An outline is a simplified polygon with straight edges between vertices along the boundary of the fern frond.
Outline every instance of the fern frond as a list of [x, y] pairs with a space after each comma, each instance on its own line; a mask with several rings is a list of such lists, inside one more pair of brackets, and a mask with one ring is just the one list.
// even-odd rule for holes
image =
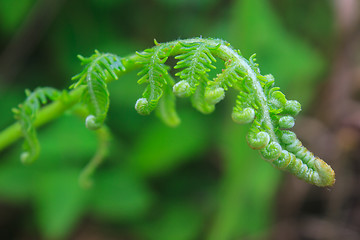
[[143, 93], [142, 98], [138, 99], [135, 105], [137, 112], [143, 115], [148, 115], [154, 110], [163, 94], [163, 87], [169, 83], [167, 83], [168, 67], [164, 64], [166, 61], [170, 53], [163, 45], [158, 44], [155, 48], [147, 49], [141, 53], [136, 52], [140, 59], [137, 63], [143, 65], [142, 70], [137, 75], [142, 76], [138, 81], [139, 84], [147, 83], [148, 84]]
[[[251, 90], [250, 83], [250, 79], [247, 77], [243, 77], [245, 78], [240, 79], [238, 83], [239, 88], [239, 92], [232, 114], [232, 118], [235, 122], [240, 124], [249, 123], [253, 121], [255, 117], [255, 113], [261, 114], [258, 110], [260, 103], [258, 102], [256, 98], [256, 94], [252, 88]], [[252, 126], [256, 129], [256, 124]], [[260, 120], [259, 116], [256, 117]]]
[[225, 69], [223, 69], [221, 73], [217, 74], [217, 77], [213, 81], [209, 81], [206, 90], [205, 95], [206, 101], [210, 104], [215, 104], [221, 101], [225, 97], [225, 93], [228, 89], [233, 87], [238, 89], [238, 85], [243, 79], [246, 75], [245, 69], [243, 69], [235, 62], [230, 59], [225, 64]]
[[[166, 122], [171, 125], [176, 125], [179, 121], [175, 111], [174, 97], [169, 91], [169, 86], [173, 86], [173, 93], [181, 98], [191, 96], [192, 105], [202, 113], [211, 113], [215, 108], [215, 104], [223, 99], [227, 90], [233, 88], [239, 91], [232, 114], [232, 118], [236, 123], [243, 124], [247, 123], [251, 124], [247, 137], [247, 141], [250, 147], [259, 151], [262, 157], [276, 167], [287, 170], [302, 179], [319, 186], [332, 185], [335, 180], [333, 170], [321, 160], [313, 156], [306, 148], [302, 147], [301, 143], [296, 137], [290, 142], [283, 141], [283, 133], [294, 126], [295, 122], [294, 118], [301, 109], [301, 104], [294, 100], [288, 100], [278, 87], [274, 86], [275, 81], [272, 75], [261, 75], [259, 66], [256, 62], [255, 54], [247, 60], [241, 55], [240, 51], [234, 50], [230, 45], [222, 40], [197, 38], [188, 40], [181, 40], [168, 43], [155, 43], [154, 47], [137, 54], [136, 64], [142, 65], [142, 70], [137, 74], [143, 76], [139, 79], [138, 84], [147, 83], [143, 96], [136, 103], [135, 108], [140, 114], [147, 115], [159, 104], [157, 114]], [[174, 74], [180, 77], [180, 81], [173, 85], [173, 81], [169, 75], [168, 68], [165, 63], [170, 55], [179, 60], [174, 68], [182, 70]], [[225, 69], [212, 80], [208, 80], [208, 72], [215, 67], [211, 64], [216, 61], [215, 56], [225, 61]], [[107, 109], [108, 105], [103, 104], [103, 109]]]
[[101, 53], [95, 49], [95, 54], [88, 58], [85, 58], [79, 55], [78, 57], [85, 66], [84, 70], [79, 74], [73, 77], [72, 80], [78, 80], [69, 88], [75, 88], [81, 85], [86, 85], [86, 89], [83, 93], [82, 100], [87, 107], [90, 113], [86, 120], [86, 127], [93, 130], [100, 128], [105, 120], [108, 110], [110, 101], [109, 98], [109, 92], [107, 86], [107, 82], [118, 79], [117, 74], [125, 69], [121, 58], [113, 54], [105, 53]]
[[[139, 84], [147, 84], [141, 98], [136, 101], [135, 108], [140, 114], [147, 115], [157, 107], [157, 114], [163, 121], [172, 126], [176, 125], [180, 122], [175, 110], [175, 99], [174, 94], [180, 97], [191, 96], [192, 105], [203, 113], [211, 113], [215, 108], [215, 104], [223, 99], [227, 90], [232, 87], [239, 92], [232, 113], [232, 119], [239, 124], [250, 124], [247, 140], [250, 147], [257, 150], [263, 158], [277, 168], [289, 171], [301, 179], [318, 186], [330, 186], [334, 184], [335, 178], [334, 172], [331, 167], [308, 151], [290, 130], [295, 125], [295, 117], [301, 110], [301, 104], [294, 100], [288, 100], [276, 85], [273, 75], [262, 75], [254, 55], [247, 60], [241, 55], [240, 51], [233, 49], [228, 42], [218, 39], [193, 38], [165, 43], [154, 42], [156, 46], [121, 59], [113, 54], [102, 54], [97, 51], [89, 58], [79, 57], [85, 67], [83, 71], [72, 79], [76, 81], [72, 88], [82, 85], [87, 87], [73, 90], [69, 97], [72, 103], [60, 109], [73, 106], [83, 90], [82, 100], [86, 105], [90, 113], [86, 120], [87, 127], [91, 129], [99, 128], [104, 122], [109, 106], [109, 94], [107, 83], [118, 78], [122, 73], [141, 67]], [[34, 116], [39, 109], [41, 103], [46, 103], [46, 98], [55, 99], [58, 93], [41, 89], [28, 94], [28, 99], [15, 111], [25, 137], [25, 152], [22, 157], [26, 162], [31, 161], [38, 155], [39, 149], [33, 124]], [[164, 64], [171, 55], [178, 61], [174, 69], [182, 69], [174, 75], [181, 77], [176, 84], [167, 71], [171, 68]], [[217, 58], [223, 60], [226, 68], [212, 80], [208, 79], [208, 72], [215, 68], [212, 64]], [[0, 148], [5, 145], [0, 133]]]
[[23, 150], [24, 150], [21, 154], [20, 158], [23, 163], [27, 164], [31, 163], [38, 158], [40, 151], [40, 147], [35, 128], [34, 124], [37, 114], [40, 109], [41, 105], [46, 104], [50, 100], [55, 101], [61, 94], [61, 92], [53, 88], [47, 87], [38, 87], [32, 93], [29, 89], [25, 91], [27, 97], [25, 101], [19, 105], [17, 109], [13, 109], [15, 119], [19, 121], [21, 128], [22, 133], [25, 140], [23, 146]]
[[174, 68], [177, 69], [184, 69], [174, 75], [179, 77], [183, 80], [175, 84], [173, 90], [176, 95], [180, 97], [187, 97], [193, 94], [196, 90], [198, 85], [204, 82], [207, 83], [208, 81], [208, 73], [211, 69], [215, 69], [215, 66], [212, 65], [212, 62], [216, 62], [215, 58], [211, 52], [217, 49], [220, 45], [213, 46], [207, 44], [203, 42], [199, 42], [187, 43], [181, 42], [180, 44], [182, 45], [181, 50], [183, 53], [174, 58], [179, 60]]

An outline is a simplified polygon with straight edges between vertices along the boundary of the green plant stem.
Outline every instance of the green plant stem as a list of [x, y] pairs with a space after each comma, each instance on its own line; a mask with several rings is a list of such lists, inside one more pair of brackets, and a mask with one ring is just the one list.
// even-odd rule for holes
[[89, 188], [92, 186], [93, 182], [91, 178], [93, 174], [96, 169], [103, 161], [108, 154], [108, 152], [111, 135], [107, 127], [103, 125], [100, 129], [96, 130], [96, 132], [98, 140], [98, 146], [95, 154], [93, 157], [85, 167], [82, 171], [79, 177], [79, 181], [80, 185], [84, 188]]
[[[235, 50], [231, 48], [229, 44], [222, 40], [218, 39], [212, 39], [192, 38], [194, 39], [178, 40], [166, 43], [160, 43], [171, 50], [170, 56], [178, 55], [182, 53], [180, 42], [185, 43], [203, 42], [212, 46], [218, 46], [220, 43], [220, 47], [212, 51], [213, 55], [225, 61], [235, 61], [245, 69], [251, 81], [254, 90], [259, 98], [261, 108], [261, 112], [264, 117], [265, 124], [269, 127], [267, 130], [272, 140], [272, 141], [279, 142], [273, 130], [268, 109], [267, 108], [266, 99], [255, 73], [245, 58], [238, 54]], [[79, 87], [69, 92], [67, 101], [60, 99], [44, 107], [40, 110], [34, 123], [35, 127], [39, 127], [57, 118], [80, 101], [81, 95], [86, 86], [79, 86]], [[0, 132], [0, 151], [13, 143], [22, 136], [20, 125], [19, 123], [14, 123], [14, 124]], [[138, 62], [139, 60], [139, 55], [133, 54], [122, 59], [124, 65], [126, 70], [118, 73], [118, 77], [141, 66]]]
[[[35, 121], [34, 122], [34, 127], [39, 127], [61, 116], [64, 112], [70, 108], [78, 102], [84, 87], [80, 87], [68, 93], [65, 100], [62, 98], [42, 108], [39, 112]], [[21, 128], [20, 123], [16, 122], [4, 130], [0, 134], [0, 151], [13, 143], [22, 136]]]
[[[39, 111], [34, 124], [35, 127], [39, 127], [61, 116], [64, 112], [68, 110], [80, 101], [81, 96], [86, 86], [79, 86], [79, 87], [69, 92], [66, 100], [62, 99], [55, 101], [44, 107]], [[4, 149], [22, 137], [21, 127], [19, 123], [17, 122], [0, 132], [0, 151]], [[139, 66], [136, 62], [138, 57], [134, 54], [124, 59], [127, 59], [123, 62], [127, 70], [123, 72], [119, 72], [118, 76], [120, 76], [139, 67]]]

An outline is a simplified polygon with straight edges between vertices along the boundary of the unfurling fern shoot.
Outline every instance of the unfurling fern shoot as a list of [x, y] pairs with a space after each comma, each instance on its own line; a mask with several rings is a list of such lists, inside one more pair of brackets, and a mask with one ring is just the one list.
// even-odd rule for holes
[[[0, 133], [0, 150], [17, 139], [22, 134], [25, 138], [24, 152], [21, 158], [27, 162], [32, 162], [38, 155], [39, 149], [34, 126], [39, 126], [61, 114], [75, 105], [82, 102], [87, 116], [85, 125], [90, 129], [95, 130], [103, 127], [109, 107], [109, 98], [108, 83], [119, 78], [123, 74], [135, 69], [140, 68], [138, 84], [146, 84], [144, 92], [135, 104], [136, 111], [143, 115], [148, 115], [155, 109], [157, 114], [167, 125], [175, 126], [180, 123], [175, 107], [175, 96], [182, 97], [190, 97], [193, 106], [202, 113], [210, 113], [214, 110], [217, 103], [224, 99], [226, 92], [229, 88], [234, 88], [238, 93], [231, 117], [237, 124], [251, 124], [246, 138], [249, 146], [258, 151], [262, 157], [276, 168], [286, 170], [309, 183], [319, 186], [332, 186], [335, 181], [335, 175], [330, 166], [307, 150], [297, 138], [294, 132], [289, 130], [295, 125], [295, 117], [301, 110], [301, 104], [294, 100], [288, 100], [278, 87], [274, 86], [275, 81], [273, 75], [262, 75], [254, 55], [248, 60], [237, 50], [233, 49], [228, 42], [218, 39], [195, 38], [164, 43], [155, 42], [155, 46], [140, 52], [122, 58], [113, 54], [96, 52], [89, 58], [79, 57], [85, 67], [83, 71], [72, 79], [78, 81], [70, 87], [74, 89], [66, 95], [66, 101], [62, 100], [58, 91], [47, 88], [39, 89], [32, 93], [27, 93], [28, 99], [14, 111], [19, 122]], [[105, 155], [102, 148], [108, 145], [104, 141], [109, 138], [100, 137], [99, 148], [95, 157], [96, 163], [89, 165], [81, 176], [84, 180], [94, 169]], [[215, 68], [212, 63], [220, 59], [225, 62], [225, 68], [213, 79], [209, 79], [208, 72]], [[174, 68], [179, 79], [175, 79], [169, 74], [170, 67], [165, 64], [169, 57], [174, 57], [177, 62]], [[55, 101], [41, 110], [40, 103], [46, 103], [46, 98]], [[44, 120], [40, 114], [45, 111], [53, 116]], [[37, 120], [37, 111], [39, 116]]]
[[27, 98], [23, 104], [19, 104], [19, 108], [14, 108], [13, 110], [15, 117], [19, 122], [21, 126], [21, 130], [23, 134], [25, 140], [23, 146], [24, 151], [20, 157], [22, 162], [28, 164], [33, 162], [39, 155], [40, 151], [40, 147], [39, 142], [37, 138], [34, 124], [34, 120], [35, 120], [42, 104], [47, 104], [48, 99], [53, 100], [57, 99], [60, 95], [60, 92], [58, 90], [48, 87], [38, 88], [32, 92], [28, 90], [25, 91]]

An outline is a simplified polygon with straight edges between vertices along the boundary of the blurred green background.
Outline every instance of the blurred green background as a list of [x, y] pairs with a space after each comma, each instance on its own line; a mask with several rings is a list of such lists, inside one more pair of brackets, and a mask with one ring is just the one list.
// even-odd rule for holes
[[263, 74], [272, 73], [278, 85], [289, 99], [297, 99], [304, 107], [295, 131], [308, 147], [335, 167], [338, 182], [333, 189], [322, 189], [311, 186], [273, 168], [247, 146], [245, 137], [248, 126], [240, 126], [232, 122], [230, 115], [236, 97], [231, 91], [213, 114], [205, 116], [193, 109], [187, 99], [177, 99], [178, 111], [183, 123], [177, 128], [168, 128], [153, 114], [145, 118], [137, 114], [133, 107], [143, 88], [138, 86], [135, 71], [110, 84], [111, 103], [107, 124], [112, 132], [111, 153], [94, 175], [94, 186], [87, 190], [78, 186], [79, 173], [96, 150], [96, 135], [87, 130], [81, 120], [68, 114], [45, 126], [38, 133], [42, 149], [40, 158], [33, 165], [23, 166], [19, 160], [21, 141], [0, 154], [0, 239], [73, 239], [186, 240], [197, 239], [220, 240], [249, 239], [360, 239], [359, 166], [358, 153], [360, 124], [356, 97], [360, 86], [359, 21], [359, 3], [355, 0], [342, 1], [265, 0], [87, 0], [0, 0], [0, 129], [14, 122], [11, 109], [24, 100], [24, 88], [33, 89], [38, 86], [51, 86], [61, 89], [69, 87], [71, 77], [82, 70], [76, 55], [90, 56], [95, 49], [123, 56], [152, 46], [154, 37], [160, 42], [199, 36], [223, 38], [242, 51], [247, 58], [255, 52]]

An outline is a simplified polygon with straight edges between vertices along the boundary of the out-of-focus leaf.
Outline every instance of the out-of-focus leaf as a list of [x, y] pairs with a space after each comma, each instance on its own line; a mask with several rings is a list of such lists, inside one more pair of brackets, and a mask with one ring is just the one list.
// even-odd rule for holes
[[165, 6], [177, 8], [182, 7], [190, 7], [188, 6], [196, 7], [200, 7], [204, 8], [208, 7], [216, 2], [215, 0], [199, 0], [195, 1], [189, 0], [157, 0], [160, 4]]
[[335, 32], [335, 20], [334, 16], [336, 13], [333, 8], [334, 6], [333, 2], [329, 1], [293, 1], [284, 1], [276, 5], [278, 14], [282, 16], [282, 21], [287, 29], [291, 29], [291, 31], [295, 31], [299, 34], [308, 38], [313, 42], [315, 40], [317, 45], [319, 44], [323, 47], [333, 48], [333, 45], [336, 40], [334, 36]]
[[27, 166], [22, 165], [18, 158], [19, 149], [17, 147], [7, 154], [7, 161], [3, 163], [0, 169], [0, 194], [6, 199], [21, 201], [25, 200], [32, 199], [35, 207], [34, 216], [43, 235], [50, 238], [63, 238], [74, 228], [85, 206], [85, 202], [87, 192], [79, 187], [78, 179], [81, 168], [81, 161], [85, 162], [90, 159], [96, 148], [96, 138], [94, 133], [86, 129], [83, 122], [72, 116], [63, 116], [53, 123], [43, 129], [39, 133], [39, 137], [42, 151], [40, 157], [34, 164]]
[[224, 163], [225, 167], [224, 176], [221, 184], [222, 186], [219, 195], [219, 207], [215, 222], [210, 232], [209, 239], [214, 240], [239, 239], [239, 237], [257, 234], [260, 231], [266, 229], [269, 225], [271, 218], [272, 199], [275, 195], [280, 172], [262, 160], [258, 152], [249, 148], [244, 137], [247, 131], [247, 127], [238, 125], [228, 122], [222, 133], [219, 143], [221, 147], [225, 161]]
[[128, 0], [92, 0], [91, 2], [98, 8], [113, 8], [118, 6], [123, 3], [130, 1]]
[[11, 0], [1, 0], [0, 3], [0, 27], [4, 32], [8, 33], [12, 33], [18, 26], [22, 20], [26, 18], [29, 10], [32, 6], [35, 1], [33, 0], [18, 0], [15, 2]]
[[78, 167], [82, 164], [86, 163], [94, 154], [96, 150], [97, 142], [95, 133], [87, 129], [84, 122], [78, 118], [69, 115], [65, 115], [54, 122], [44, 129], [40, 129], [38, 134], [41, 148], [40, 157], [33, 165], [38, 166], [63, 166], [67, 164]]
[[267, 0], [244, 0], [242, 1], [237, 1], [232, 10], [233, 17], [230, 22], [229, 33], [229, 40], [236, 48], [240, 48], [242, 52], [246, 57], [256, 52], [258, 61], [261, 67], [262, 73], [270, 73], [274, 75], [276, 80], [276, 85], [286, 89], [289, 97], [297, 99], [305, 106], [311, 98], [313, 93], [316, 89], [313, 82], [323, 69], [323, 60], [317, 52], [302, 40], [286, 31]]
[[13, 88], [15, 89], [0, 89], [0, 103], [1, 101], [0, 108], [1, 115], [0, 120], [0, 129], [7, 127], [7, 126], [15, 121], [14, 116], [14, 115], [11, 110], [11, 109], [15, 107], [26, 98], [26, 96], [23, 89]]
[[134, 136], [138, 134], [140, 130], [152, 120], [153, 115], [145, 117], [140, 116], [137, 112], [134, 107], [137, 100], [141, 95], [143, 91], [143, 86], [139, 86], [137, 83], [138, 76], [136, 75], [136, 71], [130, 73], [123, 76], [119, 81], [113, 82], [109, 86], [111, 105], [108, 115], [108, 120], [109, 126], [117, 131], [121, 131], [121, 133]]
[[0, 195], [2, 199], [13, 201], [23, 201], [28, 199], [31, 195], [32, 186], [33, 182], [33, 177], [32, 172], [27, 169], [16, 160], [17, 165], [12, 162], [8, 161], [0, 165]]
[[164, 213], [162, 214], [153, 221], [149, 221], [139, 230], [140, 234], [145, 236], [145, 239], [154, 240], [189, 240], [198, 239], [199, 234], [204, 220], [201, 214], [198, 210], [191, 206], [184, 204], [178, 204], [174, 203], [174, 204], [168, 206], [164, 209]]
[[75, 224], [81, 216], [86, 202], [85, 202], [87, 191], [83, 189], [77, 184], [78, 180], [78, 171], [69, 169], [63, 170], [59, 169], [56, 171], [48, 172], [47, 174], [43, 173], [37, 177], [36, 182], [33, 189], [34, 197], [35, 210], [37, 221], [42, 233], [49, 238], [64, 238], [75, 226]]
[[134, 147], [131, 151], [129, 156], [128, 163], [133, 170], [145, 175], [154, 175], [171, 170], [179, 165], [183, 162], [188, 160], [192, 157], [204, 150], [207, 142], [207, 135], [206, 120], [200, 117], [199, 113], [194, 112], [190, 114], [184, 112], [180, 112], [179, 115], [183, 122], [177, 127], [173, 128], [169, 128], [159, 121], [155, 121], [140, 133], [141, 134], [137, 140]]
[[125, 220], [138, 218], [144, 215], [150, 206], [153, 198], [152, 194], [145, 184], [141, 179], [137, 178], [130, 173], [122, 170], [120, 165], [110, 170], [99, 171], [95, 176], [94, 180], [95, 180], [93, 189], [91, 189], [90, 204], [90, 211], [94, 212], [95, 214], [104, 218], [115, 220]]

